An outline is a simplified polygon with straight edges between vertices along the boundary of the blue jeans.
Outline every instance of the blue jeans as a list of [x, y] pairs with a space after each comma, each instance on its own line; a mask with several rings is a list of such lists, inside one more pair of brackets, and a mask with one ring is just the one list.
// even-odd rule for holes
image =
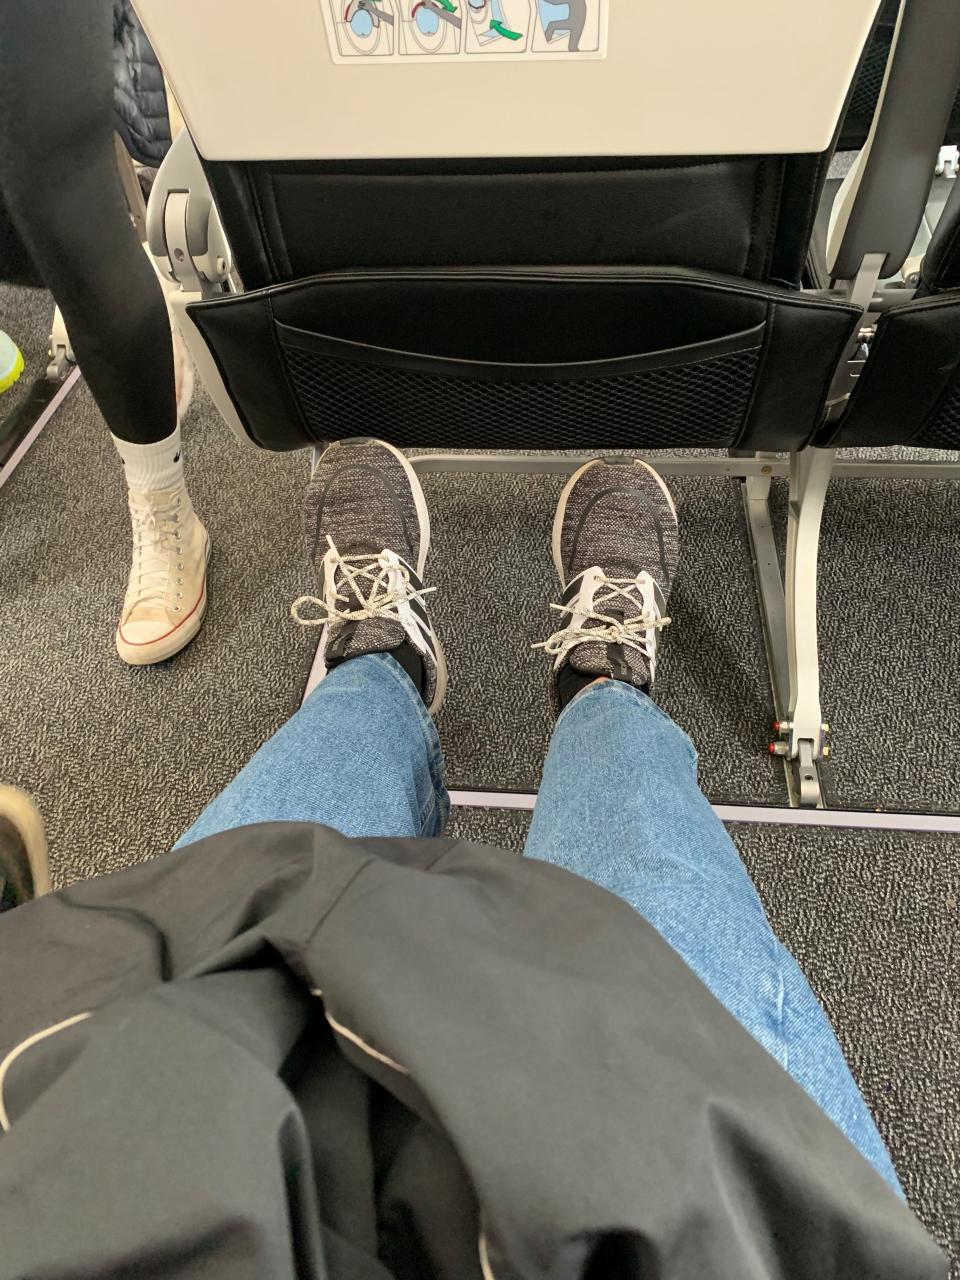
[[[647, 696], [624, 684], [611, 681], [588, 687], [569, 704], [557, 722], [526, 847], [525, 856], [551, 862], [599, 884], [628, 902], [658, 930], [721, 1002], [812, 1097], [888, 1182], [900, 1191], [894, 1168], [826, 1017], [797, 963], [772, 932], [752, 883], [726, 831], [698, 787], [695, 750], [687, 736]], [[223, 830], [266, 821], [308, 821], [326, 824], [350, 836], [441, 836], [449, 814], [438, 733], [408, 676], [388, 654], [355, 658], [333, 670], [296, 714], [262, 748], [181, 839], [180, 846]]]

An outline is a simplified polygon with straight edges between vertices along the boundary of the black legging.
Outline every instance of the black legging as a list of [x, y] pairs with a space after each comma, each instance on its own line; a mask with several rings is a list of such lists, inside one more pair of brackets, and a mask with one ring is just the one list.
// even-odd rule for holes
[[0, 0], [0, 197], [63, 314], [78, 363], [112, 433], [134, 443], [152, 443], [171, 435], [177, 423], [171, 332], [162, 289], [140, 245], [128, 213], [116, 164], [113, 119], [112, 0]]

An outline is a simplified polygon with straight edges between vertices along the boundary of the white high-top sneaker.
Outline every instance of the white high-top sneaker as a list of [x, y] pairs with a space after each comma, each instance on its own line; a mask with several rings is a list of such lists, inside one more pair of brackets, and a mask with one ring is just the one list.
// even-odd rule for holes
[[129, 504], [133, 528], [133, 558], [127, 593], [116, 635], [118, 656], [131, 665], [147, 665], [165, 660], [184, 648], [200, 629], [207, 603], [206, 568], [210, 545], [207, 532], [196, 515], [185, 485], [171, 490], [129, 491]]

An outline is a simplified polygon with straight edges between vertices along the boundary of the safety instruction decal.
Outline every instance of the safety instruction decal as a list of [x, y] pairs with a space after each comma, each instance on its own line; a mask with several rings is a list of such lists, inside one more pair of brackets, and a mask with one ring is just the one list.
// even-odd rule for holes
[[378, 64], [417, 61], [537, 60], [605, 57], [608, 0], [389, 0], [320, 0], [334, 62]]

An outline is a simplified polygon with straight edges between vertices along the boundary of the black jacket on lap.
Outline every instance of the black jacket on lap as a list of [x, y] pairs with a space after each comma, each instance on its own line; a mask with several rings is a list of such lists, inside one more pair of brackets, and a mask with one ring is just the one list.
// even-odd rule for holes
[[575, 1280], [831, 1280], [919, 1280], [946, 1276], [946, 1262], [915, 1218], [810, 1098], [736, 1022], [647, 923], [618, 898], [556, 867], [450, 841], [352, 841], [318, 825], [270, 824], [225, 833], [125, 872], [78, 885], [2, 917], [0, 931], [0, 1280], [109, 1276], [365, 1280]]

